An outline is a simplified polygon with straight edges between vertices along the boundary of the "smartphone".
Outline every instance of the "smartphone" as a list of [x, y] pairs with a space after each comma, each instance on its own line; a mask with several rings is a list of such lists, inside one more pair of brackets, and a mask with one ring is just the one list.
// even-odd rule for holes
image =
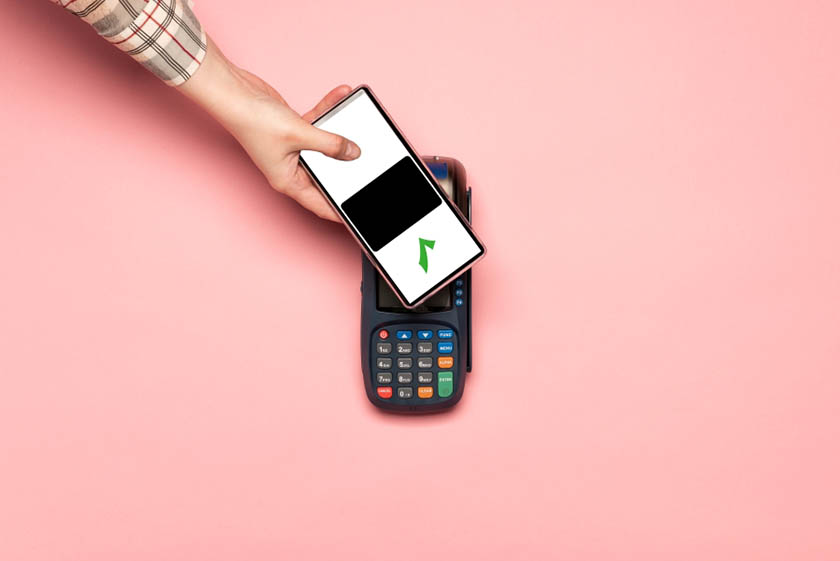
[[410, 308], [416, 307], [483, 257], [486, 249], [462, 214], [446, 195], [431, 173], [396, 126], [368, 86], [358, 87], [313, 122], [314, 126], [354, 141], [361, 148], [361, 156], [354, 161], [340, 161], [313, 151], [301, 151], [300, 161], [404, 306]]

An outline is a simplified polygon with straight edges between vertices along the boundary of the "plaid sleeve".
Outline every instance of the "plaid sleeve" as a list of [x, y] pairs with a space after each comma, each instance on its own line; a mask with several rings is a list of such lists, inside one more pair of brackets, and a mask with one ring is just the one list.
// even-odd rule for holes
[[132, 57], [168, 84], [174, 86], [182, 84], [196, 72], [206, 52], [206, 35], [186, 0], [51, 0], [88, 23], [105, 39]]

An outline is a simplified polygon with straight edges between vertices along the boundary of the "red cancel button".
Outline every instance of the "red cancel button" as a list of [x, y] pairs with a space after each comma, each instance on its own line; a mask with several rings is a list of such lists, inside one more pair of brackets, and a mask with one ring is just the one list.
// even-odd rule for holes
[[377, 393], [380, 398], [385, 399], [390, 399], [393, 394], [393, 388], [386, 386], [377, 387]]

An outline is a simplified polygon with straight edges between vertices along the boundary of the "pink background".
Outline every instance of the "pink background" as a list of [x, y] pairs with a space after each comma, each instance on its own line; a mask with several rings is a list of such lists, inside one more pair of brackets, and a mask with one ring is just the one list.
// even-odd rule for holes
[[420, 150], [462, 159], [475, 189], [476, 226], [490, 250], [475, 272], [475, 364], [462, 402], [452, 414], [410, 419], [379, 414], [366, 400], [359, 368], [359, 254], [343, 227], [319, 221], [273, 191], [232, 140], [214, 123], [84, 26], [44, 0], [2, 0], [0, 46], [3, 62], [0, 155], [0, 559], [11, 561], [303, 559], [642, 559], [823, 560], [840, 558], [840, 420], [840, 91], [838, 6], [830, 2], [595, 3], [567, 2], [353, 2], [199, 1], [196, 12], [231, 58], [264, 77], [302, 111], [337, 83], [370, 83]]

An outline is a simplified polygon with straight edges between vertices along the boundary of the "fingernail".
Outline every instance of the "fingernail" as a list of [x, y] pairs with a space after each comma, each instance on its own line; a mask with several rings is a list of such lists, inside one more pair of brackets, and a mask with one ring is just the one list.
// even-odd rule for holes
[[348, 141], [345, 150], [345, 157], [349, 159], [354, 159], [359, 157], [361, 153], [360, 148], [356, 144], [351, 141]]

